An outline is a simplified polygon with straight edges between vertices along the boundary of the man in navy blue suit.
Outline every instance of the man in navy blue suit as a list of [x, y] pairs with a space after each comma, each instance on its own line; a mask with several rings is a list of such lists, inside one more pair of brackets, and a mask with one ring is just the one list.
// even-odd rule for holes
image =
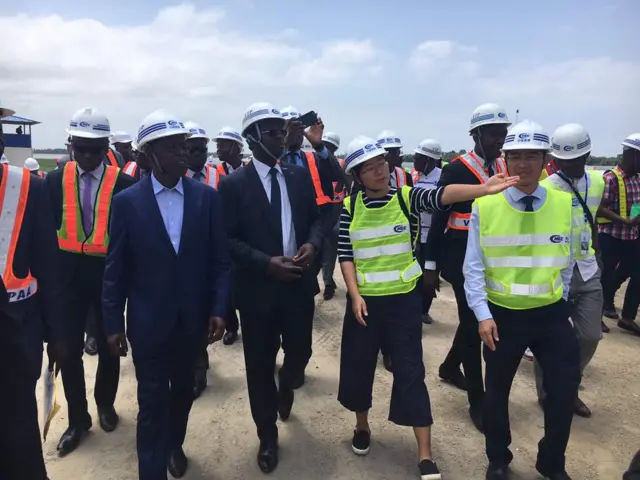
[[115, 197], [113, 202], [110, 237], [103, 284], [103, 314], [108, 341], [115, 355], [127, 355], [124, 310], [127, 301], [127, 336], [131, 345], [138, 386], [139, 417], [137, 427], [137, 446], [140, 480], [166, 480], [166, 470], [175, 478], [181, 478], [187, 470], [187, 459], [182, 448], [193, 398], [195, 364], [208, 328], [208, 343], [221, 340], [225, 330], [224, 317], [230, 292], [230, 264], [220, 198], [215, 190], [186, 177], [186, 139], [189, 132], [180, 121], [164, 110], [148, 115], [139, 129], [137, 143], [151, 162], [152, 174]]

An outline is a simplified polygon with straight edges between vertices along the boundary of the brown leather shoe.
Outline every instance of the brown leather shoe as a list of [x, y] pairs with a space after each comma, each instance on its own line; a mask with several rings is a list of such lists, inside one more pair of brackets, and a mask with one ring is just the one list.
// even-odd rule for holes
[[576, 398], [574, 410], [574, 413], [579, 416], [585, 418], [589, 418], [592, 416], [592, 412], [590, 410], [586, 405], [580, 398]]

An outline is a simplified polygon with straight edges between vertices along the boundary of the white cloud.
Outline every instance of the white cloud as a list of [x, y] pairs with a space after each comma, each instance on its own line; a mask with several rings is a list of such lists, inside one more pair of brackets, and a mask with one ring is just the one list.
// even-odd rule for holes
[[454, 74], [474, 75], [477, 71], [479, 66], [475, 61], [465, 58], [477, 52], [477, 47], [473, 46], [463, 45], [453, 41], [447, 40], [431, 40], [424, 42], [417, 46], [411, 54], [409, 60], [409, 65], [415, 70], [422, 74], [428, 75], [433, 73], [446, 72]]

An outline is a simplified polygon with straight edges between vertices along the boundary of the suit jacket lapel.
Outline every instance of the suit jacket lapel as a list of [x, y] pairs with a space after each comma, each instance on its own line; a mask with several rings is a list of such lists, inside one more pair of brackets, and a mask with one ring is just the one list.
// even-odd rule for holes
[[[302, 207], [299, 203], [295, 201], [296, 197], [296, 185], [294, 176], [293, 172], [286, 166], [284, 165], [280, 168], [282, 168], [286, 184], [289, 201], [291, 208], [291, 217], [293, 225], [295, 232], [296, 221], [295, 221], [299, 214]], [[297, 230], [296, 232], [296, 240], [299, 245], [296, 246], [299, 247], [303, 239], [300, 239]]]
[[162, 240], [171, 251], [175, 252], [162, 218], [160, 211], [153, 189], [153, 185], [151, 181], [151, 177], [149, 176], [140, 181], [144, 183], [143, 188], [144, 193], [148, 200], [140, 203], [140, 207], [142, 210], [143, 218], [148, 218], [151, 223], [152, 228], [159, 232], [163, 240]]
[[273, 215], [270, 207], [270, 203], [261, 180], [253, 162], [244, 167], [248, 170], [245, 173], [249, 179], [249, 181], [252, 185], [252, 189], [256, 191], [256, 205], [267, 219], [270, 226], [274, 233], [278, 235], [278, 238], [281, 238], [281, 225]]

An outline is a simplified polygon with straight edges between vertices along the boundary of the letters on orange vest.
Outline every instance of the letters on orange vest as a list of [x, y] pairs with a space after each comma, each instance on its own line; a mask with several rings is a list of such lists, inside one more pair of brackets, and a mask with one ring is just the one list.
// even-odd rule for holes
[[322, 206], [332, 202], [332, 199], [324, 193], [321, 183], [318, 169], [314, 153], [312, 152], [301, 152], [305, 155], [315, 192], [316, 196], [316, 202], [318, 206]]
[[118, 168], [119, 166], [115, 155], [111, 149], [108, 149], [107, 154], [107, 156], [109, 160], [111, 166]]
[[122, 172], [133, 177], [135, 177], [139, 168], [136, 162], [128, 162], [125, 166]]
[[105, 170], [99, 185], [95, 201], [93, 221], [93, 228], [88, 237], [83, 226], [81, 206], [79, 200], [79, 187], [77, 165], [75, 161], [70, 161], [64, 167], [62, 183], [63, 200], [62, 205], [62, 220], [58, 235], [59, 248], [64, 251], [95, 256], [106, 256], [109, 239], [108, 228], [111, 203], [116, 182], [120, 169], [105, 165]]
[[[474, 174], [482, 185], [489, 179], [488, 171], [481, 161], [474, 152], [470, 152], [456, 158], [450, 162], [460, 161]], [[448, 219], [447, 228], [455, 230], [468, 231], [471, 214], [467, 213], [451, 212]], [[507, 173], [507, 168], [504, 158], [498, 157], [495, 162], [497, 173]]]
[[31, 174], [27, 169], [2, 164], [2, 178], [0, 184], [0, 270], [9, 298], [9, 302], [16, 302], [27, 299], [35, 294], [38, 288], [37, 280], [28, 272], [26, 278], [20, 279], [16, 277], [13, 268], [15, 253], [27, 204]]
[[[333, 196], [332, 203], [341, 203], [344, 199], [346, 195], [346, 186], [341, 184], [340, 182], [333, 182]], [[338, 162], [341, 168], [344, 169], [345, 159], [337, 159]]]

